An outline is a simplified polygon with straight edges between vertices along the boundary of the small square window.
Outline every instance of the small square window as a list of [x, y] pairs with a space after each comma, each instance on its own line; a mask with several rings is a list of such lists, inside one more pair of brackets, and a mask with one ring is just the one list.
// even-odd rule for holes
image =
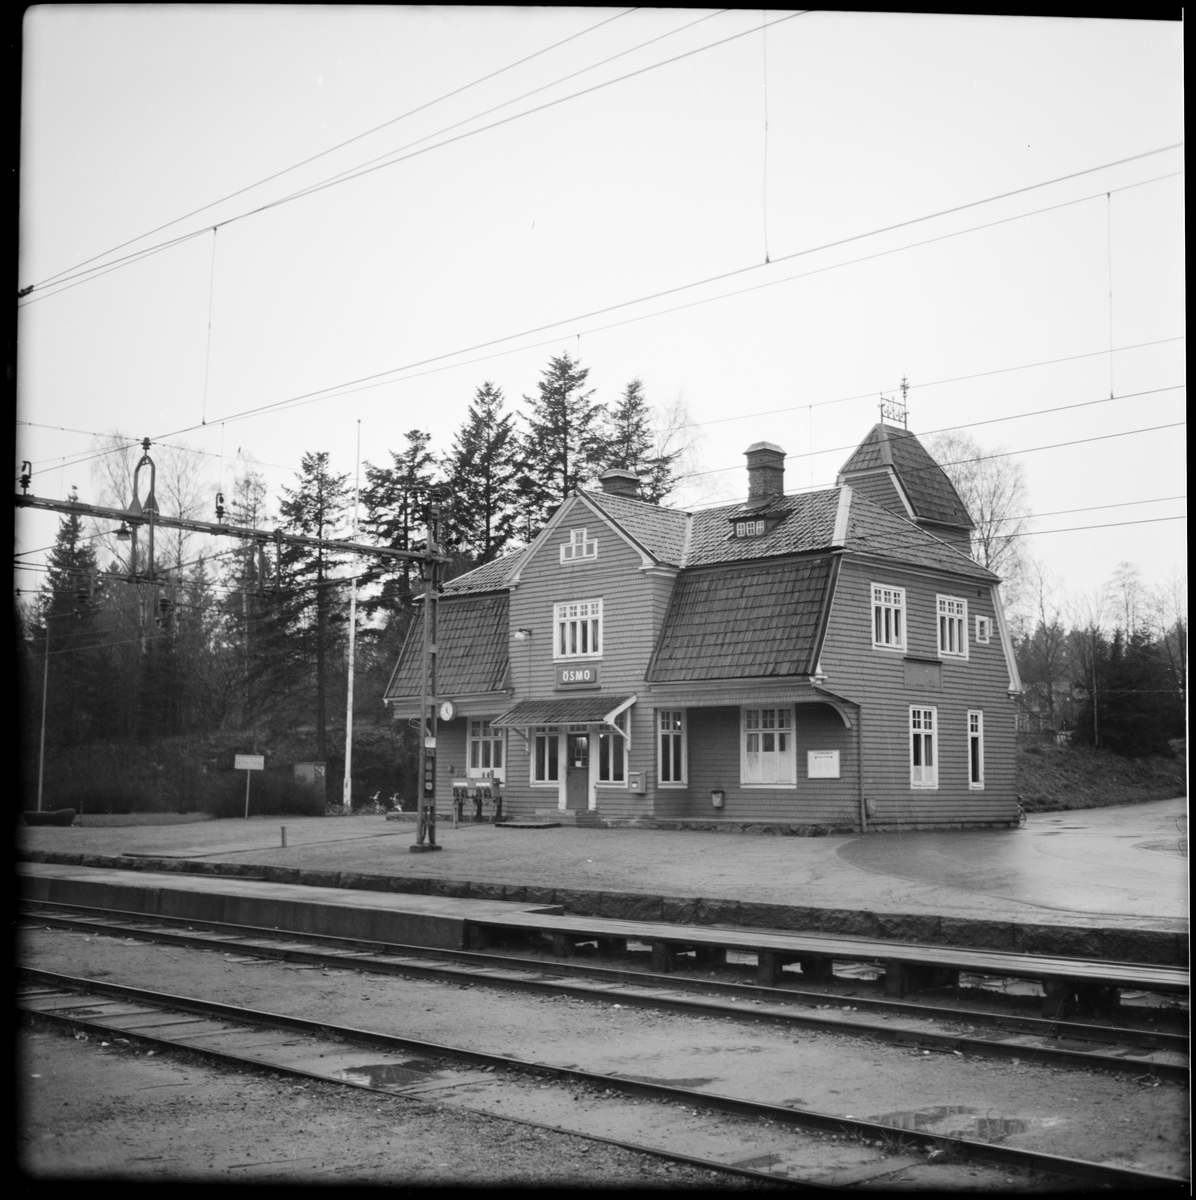
[[992, 639], [993, 623], [992, 618], [984, 616], [977, 616], [975, 619], [975, 639], [978, 644], [990, 644]]

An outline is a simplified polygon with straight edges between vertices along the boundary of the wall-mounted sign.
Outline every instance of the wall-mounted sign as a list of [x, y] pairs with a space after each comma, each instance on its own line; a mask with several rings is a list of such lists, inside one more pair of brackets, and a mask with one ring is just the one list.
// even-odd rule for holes
[[834, 750], [808, 751], [808, 778], [840, 778], [840, 770], [839, 751]]
[[573, 688], [596, 687], [600, 684], [599, 663], [591, 663], [584, 665], [556, 665], [556, 688]]
[[264, 770], [264, 755], [237, 754], [235, 757], [234, 770]]

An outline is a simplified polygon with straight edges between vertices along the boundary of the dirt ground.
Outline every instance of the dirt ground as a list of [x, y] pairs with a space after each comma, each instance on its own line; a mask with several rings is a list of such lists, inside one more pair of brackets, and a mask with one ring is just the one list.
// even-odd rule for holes
[[301, 1083], [259, 1073], [239, 1073], [191, 1060], [163, 1057], [129, 1045], [80, 1043], [68, 1032], [38, 1028], [23, 1033], [20, 1042], [18, 1164], [29, 1181], [124, 1179], [133, 1182], [178, 1182], [360, 1184], [529, 1186], [754, 1188], [758, 1185], [572, 1137], [473, 1115], [463, 1130], [461, 1116], [434, 1105], [355, 1091], [331, 1084]]
[[[907, 1048], [830, 1035], [749, 1025], [708, 1017], [689, 1017], [563, 997], [530, 997], [494, 989], [302, 967], [218, 952], [154, 946], [71, 932], [36, 930], [23, 939], [22, 960], [39, 967], [132, 985], [162, 989], [273, 1011], [611, 1073], [700, 1081], [714, 1091], [887, 1122], [935, 1107], [954, 1114], [959, 1127], [935, 1131], [975, 1136], [979, 1128], [1007, 1122], [1008, 1145], [1179, 1175], [1188, 1170], [1188, 1090], [1177, 1085], [1023, 1062], [925, 1055]], [[270, 1133], [270, 1158], [278, 1159], [292, 1143], [286, 1125]], [[35, 1118], [54, 1109], [50, 1106], [32, 1109], [31, 1146], [55, 1128]], [[295, 1151], [315, 1152], [299, 1138]], [[114, 1112], [133, 1094], [122, 1093]], [[255, 1158], [247, 1144], [237, 1153]]]

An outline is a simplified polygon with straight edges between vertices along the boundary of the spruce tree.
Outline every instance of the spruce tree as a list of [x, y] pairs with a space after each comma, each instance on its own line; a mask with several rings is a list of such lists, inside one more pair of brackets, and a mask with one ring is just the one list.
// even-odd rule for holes
[[574, 490], [601, 471], [603, 466], [604, 440], [601, 429], [604, 406], [593, 401], [593, 390], [584, 390], [589, 371], [566, 352], [551, 359], [537, 386], [537, 396], [523, 396], [530, 409], [526, 418], [528, 431], [523, 441], [525, 466], [518, 478], [521, 514], [521, 534], [530, 540], [555, 508]]
[[[281, 572], [284, 583], [281, 600], [271, 618], [272, 636], [269, 651], [279, 666], [306, 667], [314, 673], [317, 760], [327, 760], [327, 707], [330, 665], [339, 627], [343, 622], [342, 604], [334, 592], [337, 582], [333, 575], [343, 559], [321, 546], [290, 545], [283, 551]], [[348, 476], [331, 471], [328, 452], [304, 453], [295, 488], [284, 487], [279, 512], [288, 531], [316, 539], [338, 538], [349, 498]]]
[[[426, 431], [416, 429], [406, 432], [406, 447], [402, 452], [390, 451], [391, 465], [385, 468], [365, 463], [366, 484], [361, 493], [363, 512], [362, 526], [371, 533], [378, 543], [396, 549], [411, 550], [414, 542], [422, 540], [424, 525], [423, 507], [427, 491], [432, 482], [435, 459], [429, 448], [431, 437]], [[382, 582], [381, 592], [360, 602], [367, 614], [380, 609], [409, 616], [413, 606], [413, 568], [410, 560], [379, 559], [366, 569], [367, 580]]]
[[[37, 665], [44, 673], [48, 646], [49, 661], [46, 700], [47, 742], [57, 744], [77, 744], [91, 740], [102, 732], [104, 712], [104, 686], [100, 628], [97, 619], [100, 583], [97, 558], [93, 542], [83, 532], [81, 516], [67, 512], [60, 519], [54, 545], [49, 554], [47, 578], [39, 597], [39, 613], [42, 623], [34, 644]], [[69, 499], [78, 501], [77, 490], [72, 487]]]
[[603, 429], [604, 448], [602, 470], [617, 469], [635, 472], [640, 478], [640, 496], [648, 503], [659, 504], [672, 489], [674, 464], [683, 451], [679, 450], [663, 454], [658, 453], [651, 411], [644, 397], [642, 381], [637, 378], [628, 383], [620, 400], [608, 413]]
[[457, 433], [452, 450], [443, 463], [453, 500], [448, 522], [453, 550], [465, 559], [461, 566], [467, 568], [491, 561], [502, 553], [515, 534], [518, 476], [521, 469], [520, 447], [514, 429], [514, 415], [503, 412], [504, 397], [501, 389], [488, 381], [478, 388], [464, 425]]

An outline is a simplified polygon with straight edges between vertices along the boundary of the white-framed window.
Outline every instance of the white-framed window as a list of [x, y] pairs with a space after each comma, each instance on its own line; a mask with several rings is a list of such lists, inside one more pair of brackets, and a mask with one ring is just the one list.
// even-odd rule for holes
[[906, 645], [905, 620], [905, 589], [872, 584], [873, 646], [879, 648], [904, 650]]
[[531, 779], [532, 784], [558, 784], [560, 777], [560, 747], [559, 730], [557, 726], [537, 726], [534, 730], [532, 746]]
[[554, 606], [555, 631], [554, 659], [602, 657], [602, 624], [603, 600], [588, 601], [559, 603]]
[[910, 788], [938, 789], [937, 729], [937, 709], [930, 707], [910, 707]]
[[969, 710], [967, 714], [968, 732], [968, 751], [969, 789], [974, 790], [984, 790], [984, 745], [983, 710]]
[[686, 727], [685, 710], [658, 710], [657, 715], [659, 762], [659, 780], [662, 786], [685, 786], [687, 778]]
[[742, 708], [741, 757], [741, 783], [745, 786], [795, 786], [796, 781], [792, 710], [786, 707], [771, 708]]
[[617, 733], [608, 727], [600, 727], [598, 734], [598, 783], [606, 785], [626, 786], [627, 768], [626, 712], [621, 712], [615, 718], [614, 724], [624, 733]]
[[736, 537], [752, 537], [762, 535], [765, 531], [765, 523], [763, 519], [756, 520], [736, 521], [734, 527]]
[[570, 530], [570, 540], [560, 545], [560, 559], [562, 563], [577, 561], [593, 560], [597, 558], [598, 552], [598, 543], [596, 539], [590, 539], [585, 528]]
[[940, 595], [937, 598], [938, 629], [938, 651], [941, 656], [964, 658], [968, 657], [967, 626], [967, 600]]
[[505, 781], [505, 731], [492, 729], [489, 722], [471, 719], [468, 726], [467, 775], [471, 778], [495, 778]]
[[993, 623], [992, 618], [985, 616], [975, 616], [975, 639], [978, 644], [988, 644], [992, 641], [993, 627]]

